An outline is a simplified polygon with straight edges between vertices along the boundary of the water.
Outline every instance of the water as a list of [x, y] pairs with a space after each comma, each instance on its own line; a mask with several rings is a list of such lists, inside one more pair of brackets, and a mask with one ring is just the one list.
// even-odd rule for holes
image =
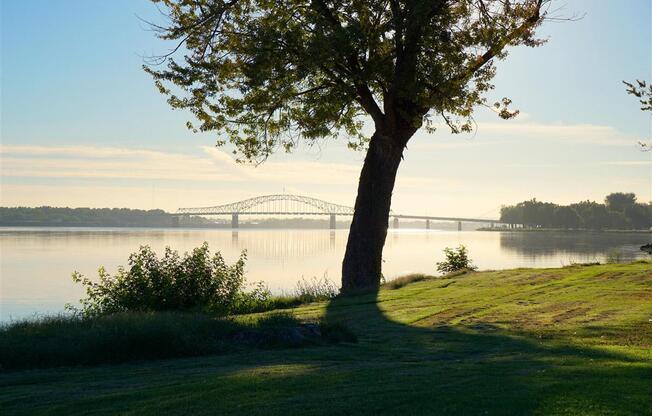
[[[76, 270], [89, 277], [95, 277], [98, 266], [104, 265], [110, 273], [126, 261], [129, 254], [145, 243], [158, 252], [169, 246], [180, 251], [187, 251], [207, 240], [212, 250], [220, 250], [229, 263], [235, 261], [243, 248], [248, 250], [247, 277], [248, 282], [265, 281], [274, 292], [291, 291], [299, 279], [326, 276], [339, 284], [341, 260], [345, 249], [347, 230], [242, 230], [164, 229], [33, 228], [0, 228], [0, 320], [5, 321], [38, 314], [62, 312], [64, 303], [75, 303], [83, 294], [82, 289], [71, 282], [71, 272]], [[604, 261], [608, 253], [619, 252], [623, 261], [648, 257], [638, 247], [650, 241], [650, 234], [618, 233], [584, 233], [544, 232], [540, 233], [414, 230], [389, 231], [384, 254], [384, 274], [388, 279], [411, 272], [435, 273], [435, 262], [442, 259], [442, 249], [447, 246], [466, 245], [475, 264], [481, 269], [497, 269], [519, 267], [557, 267], [574, 262]]]

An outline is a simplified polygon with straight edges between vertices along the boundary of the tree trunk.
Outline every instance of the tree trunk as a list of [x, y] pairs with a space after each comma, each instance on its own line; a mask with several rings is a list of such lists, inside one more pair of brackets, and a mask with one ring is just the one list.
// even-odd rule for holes
[[398, 168], [401, 160], [404, 147], [412, 132], [402, 133], [380, 134], [377, 130], [371, 139], [360, 176], [354, 214], [349, 233], [346, 250], [342, 266], [342, 294], [376, 288], [379, 286], [381, 277], [382, 253], [387, 233], [392, 193]]

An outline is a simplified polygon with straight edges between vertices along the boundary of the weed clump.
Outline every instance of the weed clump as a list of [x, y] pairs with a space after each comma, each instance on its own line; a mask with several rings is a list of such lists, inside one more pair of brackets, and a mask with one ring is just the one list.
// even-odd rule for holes
[[428, 278], [428, 276], [424, 274], [417, 273], [415, 274], [410, 274], [405, 276], [399, 277], [383, 284], [383, 287], [388, 288], [386, 289], [393, 290], [398, 289], [407, 285], [411, 283], [422, 281]]

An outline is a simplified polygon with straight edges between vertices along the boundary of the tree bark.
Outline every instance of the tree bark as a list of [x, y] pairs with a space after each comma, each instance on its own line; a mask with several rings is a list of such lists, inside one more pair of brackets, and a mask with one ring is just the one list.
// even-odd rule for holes
[[362, 291], [376, 288], [380, 285], [382, 260], [382, 252], [387, 233], [392, 193], [398, 168], [401, 161], [404, 147], [413, 132], [392, 132], [388, 134], [376, 131], [371, 139], [360, 176], [354, 214], [350, 229], [344, 258], [342, 266], [342, 293], [348, 293]]

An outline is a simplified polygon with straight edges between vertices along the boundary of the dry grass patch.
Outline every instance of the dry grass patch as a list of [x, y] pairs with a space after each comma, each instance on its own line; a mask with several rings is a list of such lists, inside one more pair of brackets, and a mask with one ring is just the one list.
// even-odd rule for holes
[[411, 283], [422, 281], [432, 277], [424, 274], [411, 274], [394, 279], [384, 284], [383, 287], [390, 290], [393, 290], [401, 288]]

